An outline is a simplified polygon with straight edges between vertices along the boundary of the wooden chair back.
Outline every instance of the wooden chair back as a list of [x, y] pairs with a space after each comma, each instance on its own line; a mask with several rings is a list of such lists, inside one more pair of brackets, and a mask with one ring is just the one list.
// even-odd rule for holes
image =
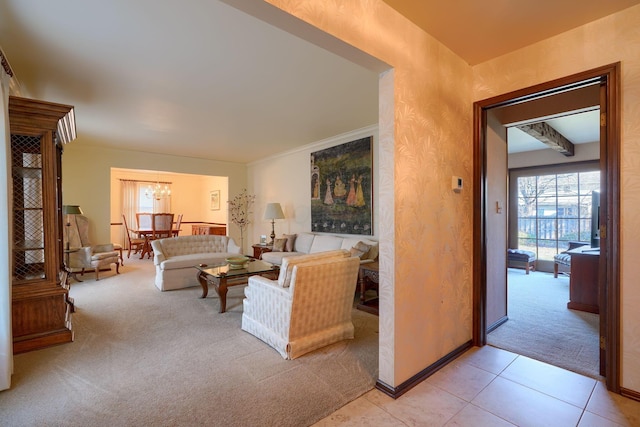
[[178, 236], [180, 232], [181, 225], [183, 217], [183, 214], [179, 214], [177, 218], [176, 225], [176, 226], [173, 233], [174, 236]]
[[153, 214], [149, 213], [136, 213], [137, 227], [140, 230], [152, 230], [152, 224]]
[[174, 214], [170, 213], [158, 213], [153, 215], [152, 221], [153, 235], [152, 239], [157, 239], [169, 237], [172, 237], [173, 229], [173, 224]]

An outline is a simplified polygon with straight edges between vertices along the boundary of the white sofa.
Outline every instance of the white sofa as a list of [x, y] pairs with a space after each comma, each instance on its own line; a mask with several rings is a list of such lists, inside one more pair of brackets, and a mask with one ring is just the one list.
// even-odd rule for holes
[[154, 262], [156, 270], [155, 283], [156, 287], [162, 291], [173, 290], [195, 286], [199, 286], [197, 279], [197, 271], [193, 267], [200, 264], [212, 265], [219, 263], [224, 263], [226, 258], [239, 254], [241, 250], [229, 236], [211, 235], [189, 235], [155, 240], [151, 242], [154, 255]]
[[286, 258], [281, 266], [278, 280], [272, 280], [259, 276], [251, 276], [248, 281], [243, 302], [242, 329], [250, 333], [274, 348], [286, 359], [293, 359], [314, 350], [345, 339], [354, 339], [354, 326], [351, 318], [355, 290], [360, 262], [346, 250], [338, 250]]
[[360, 263], [367, 263], [375, 261], [378, 257], [379, 247], [378, 242], [363, 237], [351, 236], [345, 237], [332, 235], [303, 232], [295, 235], [288, 235], [294, 238], [292, 251], [281, 251], [263, 252], [262, 259], [273, 264], [281, 265], [283, 258], [292, 256], [310, 254], [341, 249], [349, 251], [361, 242], [370, 247], [369, 250], [360, 256]]

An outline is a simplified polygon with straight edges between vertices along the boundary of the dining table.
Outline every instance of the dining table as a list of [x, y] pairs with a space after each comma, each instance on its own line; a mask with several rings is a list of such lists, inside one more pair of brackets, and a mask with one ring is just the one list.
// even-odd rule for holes
[[[151, 246], [151, 238], [155, 231], [151, 228], [139, 228], [129, 230], [140, 238], [144, 239], [143, 250], [142, 248], [140, 259], [143, 259], [146, 254], [149, 254], [149, 258], [151, 258], [152, 251]], [[173, 228], [171, 231], [171, 235], [174, 237], [178, 236], [181, 230], [178, 228]]]

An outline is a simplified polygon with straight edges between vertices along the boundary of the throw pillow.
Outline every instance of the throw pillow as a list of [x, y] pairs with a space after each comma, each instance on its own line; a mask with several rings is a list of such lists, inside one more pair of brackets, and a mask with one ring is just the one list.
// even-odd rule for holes
[[294, 246], [296, 235], [297, 234], [293, 234], [289, 235], [285, 234], [283, 236], [286, 240], [285, 248], [284, 251], [287, 252], [293, 252], [294, 250]]
[[350, 253], [351, 251], [351, 256], [357, 257], [361, 259], [365, 259], [364, 258], [369, 251], [371, 247], [371, 246], [364, 243], [360, 241], [355, 245], [351, 248]]
[[272, 252], [283, 252], [285, 248], [285, 245], [287, 241], [287, 239], [283, 238], [275, 238], [274, 241]]

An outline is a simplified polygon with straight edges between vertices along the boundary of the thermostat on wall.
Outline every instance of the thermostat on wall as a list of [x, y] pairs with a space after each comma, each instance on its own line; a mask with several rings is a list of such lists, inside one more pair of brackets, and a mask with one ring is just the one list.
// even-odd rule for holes
[[463, 179], [460, 177], [453, 176], [452, 179], [452, 188], [454, 192], [459, 192], [462, 190], [463, 186]]

